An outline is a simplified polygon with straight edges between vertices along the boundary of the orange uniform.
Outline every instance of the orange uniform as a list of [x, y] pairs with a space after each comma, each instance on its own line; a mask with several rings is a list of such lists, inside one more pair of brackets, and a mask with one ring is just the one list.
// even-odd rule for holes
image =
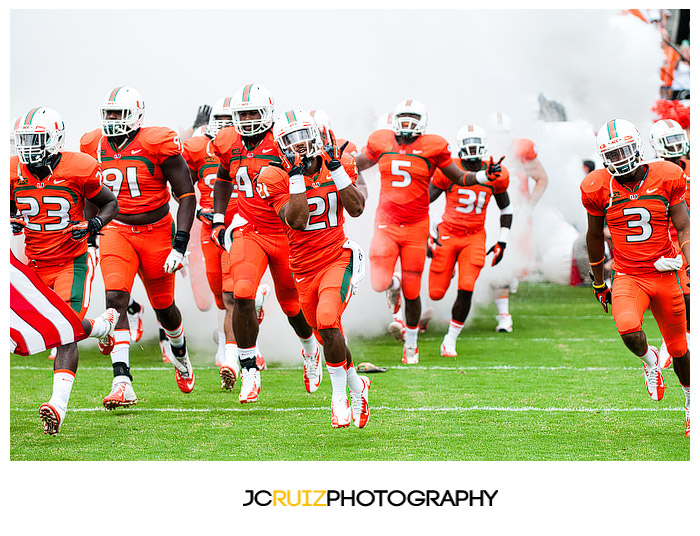
[[[513, 140], [512, 150], [515, 157], [522, 165], [526, 164], [538, 157], [537, 149], [535, 143], [531, 140], [524, 138]], [[527, 174], [522, 169], [515, 172], [519, 179], [518, 190], [525, 200], [530, 198], [531, 193], [529, 189], [529, 182]]]
[[[350, 297], [350, 277], [352, 273], [351, 252], [343, 247], [347, 240], [344, 230], [344, 211], [340, 196], [328, 170], [323, 166], [316, 174], [305, 178], [307, 199], [309, 206], [309, 220], [304, 230], [297, 230], [285, 225], [284, 229], [289, 240], [289, 265], [294, 275], [304, 316], [314, 329], [340, 328], [342, 314]], [[261, 194], [277, 214], [289, 201], [289, 176], [282, 168], [270, 166], [263, 170], [258, 178]], [[343, 154], [341, 162], [354, 185], [358, 174], [354, 158], [348, 154]]]
[[621, 185], [604, 169], [595, 170], [585, 177], [581, 184], [582, 202], [589, 214], [606, 218], [613, 245], [613, 258], [612, 311], [618, 332], [622, 335], [641, 330], [644, 311], [650, 306], [672, 357], [681, 357], [687, 352], [685, 306], [676, 272], [658, 272], [653, 263], [661, 257], [675, 257], [678, 251], [670, 240], [668, 208], [684, 201], [686, 186], [686, 180], [682, 169], [674, 164], [666, 161], [651, 161], [643, 164], [646, 173], [643, 180], [631, 188]]
[[263, 274], [269, 265], [278, 301], [286, 316], [293, 317], [299, 314], [298, 294], [288, 265], [289, 247], [282, 223], [273, 209], [258, 193], [258, 176], [269, 164], [281, 162], [271, 129], [255, 147], [249, 149], [233, 126], [219, 131], [212, 144], [222, 167], [228, 171], [238, 192], [237, 205], [238, 213], [249, 223], [234, 230], [228, 265], [233, 282], [233, 294], [236, 299], [254, 299]]
[[[458, 186], [453, 183], [439, 170], [435, 172], [432, 182], [435, 187], [445, 191], [446, 203], [441, 222], [438, 226], [438, 240], [440, 245], [435, 248], [430, 268], [429, 285], [431, 299], [438, 300], [442, 298], [448, 289], [452, 276], [455, 263], [459, 265], [459, 278], [458, 289], [473, 292], [476, 280], [485, 263], [485, 244], [486, 234], [484, 226], [487, 208], [493, 194], [506, 193], [509, 183], [509, 173], [506, 167], [502, 165], [502, 175], [494, 181], [470, 186]], [[454, 163], [465, 171], [460, 159], [454, 159]], [[484, 162], [482, 169], [487, 167]]]
[[[214, 151], [212, 139], [207, 136], [196, 136], [185, 141], [183, 148], [183, 157], [196, 178], [196, 185], [200, 194], [199, 203], [202, 208], [213, 210], [213, 190], [219, 164], [219, 159]], [[202, 221], [200, 236], [200, 242], [205, 264], [208, 283], [219, 309], [224, 309], [222, 290], [233, 292], [233, 285], [228, 269], [228, 260], [223, 261], [224, 251], [211, 241], [212, 225]], [[237, 192], [233, 190], [225, 215], [225, 224], [229, 226], [237, 210]]]
[[91, 283], [94, 276], [94, 267], [87, 254], [87, 240], [75, 241], [70, 233], [64, 233], [72, 221], [84, 221], [84, 200], [97, 196], [102, 189], [102, 175], [95, 159], [79, 153], [64, 151], [58, 164], [49, 177], [40, 180], [30, 172], [27, 166], [20, 163], [17, 156], [10, 157], [10, 195], [17, 208], [17, 215], [25, 220], [25, 254], [33, 268], [45, 284], [54, 290], [83, 318], [89, 304]]
[[131, 293], [134, 279], [137, 273], [141, 276], [153, 309], [165, 309], [174, 303], [174, 274], [165, 273], [163, 266], [172, 248], [172, 242], [175, 232], [174, 222], [169, 213], [159, 221], [145, 225], [128, 225], [119, 221], [120, 215], [134, 215], [152, 211], [170, 203], [170, 190], [161, 168], [164, 160], [182, 154], [182, 144], [178, 134], [166, 127], [144, 127], [123, 147], [117, 148], [109, 138], [102, 135], [99, 129], [85, 134], [80, 141], [81, 151], [97, 158], [102, 170], [105, 185], [109, 187], [118, 199], [119, 212], [115, 219], [103, 228], [103, 236], [100, 241], [102, 253], [101, 263], [105, 289]]
[[[690, 159], [680, 158], [680, 166], [683, 170], [686, 176], [686, 189], [685, 200], [689, 210], [690, 210]], [[687, 262], [684, 256], [684, 263], [681, 269], [678, 273], [681, 285], [681, 288], [684, 294], [690, 294], [690, 282], [686, 273]], [[674, 244], [680, 252], [680, 246], [677, 233], [675, 227], [671, 224], [669, 227], [671, 238]]]

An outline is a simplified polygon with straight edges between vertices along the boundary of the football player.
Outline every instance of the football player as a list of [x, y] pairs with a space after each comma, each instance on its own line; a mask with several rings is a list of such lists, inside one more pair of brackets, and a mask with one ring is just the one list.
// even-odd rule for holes
[[[513, 320], [509, 310], [509, 294], [517, 291], [518, 279], [527, 275], [532, 259], [532, 215], [534, 208], [544, 193], [548, 183], [548, 175], [539, 159], [535, 143], [530, 139], [512, 137], [512, 121], [506, 113], [498, 112], [489, 116], [488, 123], [499, 150], [505, 150], [507, 155], [512, 156], [508, 161], [513, 162], [512, 175], [518, 179], [513, 202], [517, 212], [516, 220], [523, 220], [518, 226], [518, 234], [514, 253], [525, 266], [514, 275], [510, 267], [499, 266], [498, 280], [492, 284], [492, 291], [497, 312], [496, 332], [513, 332]], [[531, 190], [531, 180], [533, 185]]]
[[[98, 158], [105, 181], [119, 201], [119, 212], [112, 223], [103, 229], [101, 266], [105, 289], [107, 306], [115, 308], [120, 314], [115, 336], [115, 348], [112, 353], [113, 378], [111, 392], [102, 401], [107, 409], [130, 406], [137, 402], [129, 367], [130, 332], [126, 313], [136, 273], [141, 277], [151, 305], [170, 342], [177, 387], [187, 394], [194, 389], [195, 375], [187, 352], [182, 315], [174, 300], [174, 273], [183, 266], [196, 204], [196, 199], [187, 164], [182, 156], [182, 144], [178, 134], [166, 127], [143, 127], [145, 104], [141, 94], [132, 87], [120, 86], [108, 92], [99, 108], [101, 128], [85, 134], [81, 139], [81, 151]], [[179, 204], [175, 222], [170, 214], [170, 187]]]
[[[373, 290], [386, 293], [390, 311], [395, 315], [399, 312], [402, 292], [405, 300], [405, 337], [402, 360], [403, 364], [417, 364], [419, 359], [417, 340], [421, 315], [420, 286], [426, 255], [426, 243], [429, 233], [429, 181], [436, 169], [441, 168], [448, 180], [461, 186], [494, 180], [500, 176], [500, 162], [490, 162], [485, 171], [475, 172], [461, 170], [452, 160], [447, 140], [440, 136], [426, 133], [427, 117], [425, 106], [414, 98], [399, 102], [393, 113], [393, 130], [380, 129], [371, 134], [363, 151], [355, 157], [360, 171], [378, 163], [381, 177], [380, 197], [375, 217], [375, 227], [370, 246], [370, 273]], [[394, 273], [396, 262], [401, 259], [401, 273]], [[397, 322], [392, 322], [391, 329]]]
[[[505, 166], [501, 166], [501, 177], [488, 183], [459, 187], [446, 178], [441, 170], [436, 170], [430, 185], [430, 202], [434, 201], [445, 191], [446, 204], [442, 219], [429, 238], [429, 254], [432, 258], [429, 275], [429, 286], [430, 298], [437, 301], [443, 298], [453, 277], [455, 264], [459, 267], [457, 296], [453, 305], [450, 325], [439, 350], [443, 357], [457, 357], [456, 342], [469, 313], [475, 283], [485, 263], [485, 256], [493, 252], [492, 266], [498, 265], [503, 258], [512, 221], [513, 213], [507, 190], [509, 183], [509, 172]], [[455, 164], [464, 171], [478, 172], [487, 168], [488, 145], [484, 129], [477, 125], [469, 124], [461, 128], [457, 134], [458, 158], [454, 159]], [[487, 252], [485, 246], [486, 232], [484, 227], [487, 209], [492, 195], [500, 209], [500, 232], [497, 240]]]
[[[29, 265], [40, 281], [64, 300], [82, 322], [88, 309], [95, 267], [95, 257], [88, 254], [87, 238], [98, 234], [117, 214], [118, 207], [117, 200], [110, 190], [103, 185], [103, 176], [95, 159], [87, 155], [63, 150], [65, 139], [65, 127], [61, 116], [52, 108], [40, 107], [31, 109], [22, 115], [14, 132], [17, 155], [10, 158], [10, 216], [14, 235], [25, 234], [25, 254]], [[47, 434], [55, 435], [64, 419], [78, 363], [78, 350], [75, 341], [58, 346], [54, 364], [54, 388], [51, 400], [40, 408], [40, 413]], [[113, 324], [99, 342], [100, 351], [109, 355], [113, 343]], [[85, 220], [85, 202], [92, 203], [96, 210], [93, 218]], [[114, 324], [118, 316], [114, 310], [103, 313], [104, 321]], [[36, 318], [32, 325], [41, 326], [40, 318]], [[104, 329], [104, 322], [100, 322], [97, 329]]]
[[[255, 298], [263, 274], [269, 265], [278, 303], [301, 342], [304, 365], [304, 386], [310, 394], [316, 391], [322, 379], [322, 369], [320, 365], [320, 349], [299, 305], [299, 298], [289, 266], [289, 245], [283, 226], [268, 203], [261, 198], [257, 186], [258, 175], [264, 167], [280, 162], [272, 131], [274, 106], [274, 100], [268, 89], [259, 84], [252, 83], [239, 88], [232, 97], [233, 126], [221, 130], [211, 143], [220, 162], [214, 187], [214, 213], [212, 219], [212, 239], [220, 248], [225, 248], [227, 228], [225, 214], [235, 184], [238, 195], [237, 201], [238, 213], [229, 227], [232, 240], [228, 257], [229, 269], [234, 286], [233, 329], [238, 346], [241, 383], [239, 399], [241, 403], [256, 402], [261, 388], [259, 367], [256, 361], [259, 328], [256, 315]], [[223, 385], [232, 390], [237, 378], [235, 364], [228, 362], [219, 369]]]
[[[323, 342], [326, 364], [332, 387], [331, 410], [331, 426], [336, 428], [349, 426], [351, 419], [358, 428], [364, 427], [369, 419], [368, 395], [370, 384], [369, 378], [357, 374], [343, 334], [341, 318], [355, 287], [364, 272], [364, 255], [359, 247], [347, 239], [344, 230], [344, 211], [352, 217], [359, 217], [364, 209], [364, 197], [354, 184], [358, 175], [353, 156], [343, 154], [331, 131], [327, 132], [325, 143], [312, 117], [300, 110], [288, 110], [275, 120], [274, 138], [279, 150], [283, 167], [269, 166], [262, 170], [258, 178], [258, 190], [261, 196], [276, 212], [289, 239], [289, 264], [293, 273], [303, 313]], [[351, 403], [346, 398], [349, 387]]]
[[[683, 169], [686, 177], [686, 187], [685, 200], [689, 210], [690, 202], [690, 161], [686, 156], [690, 150], [688, 138], [685, 131], [677, 121], [670, 119], [662, 119], [654, 123], [650, 130], [650, 143], [655, 152], [656, 156], [679, 166]], [[678, 272], [681, 288], [686, 306], [686, 336], [689, 344], [690, 340], [690, 282], [686, 275], [685, 269], [687, 265], [684, 258], [684, 264]], [[667, 349], [667, 345], [664, 340], [659, 352], [663, 369], [671, 367], [672, 359]], [[681, 251], [675, 226], [670, 225], [669, 230], [675, 246]]]
[[[606, 313], [610, 304], [617, 330], [628, 349], [642, 360], [647, 391], [652, 400], [662, 400], [665, 386], [657, 349], [649, 345], [642, 326], [644, 312], [650, 307], [673, 359], [673, 367], [685, 395], [686, 435], [690, 435], [690, 354], [685, 333], [685, 307], [677, 272], [690, 257], [690, 233], [689, 214], [685, 200], [686, 178], [680, 166], [661, 160], [643, 162], [641, 137], [635, 124], [621, 119], [612, 119], [602, 126], [597, 135], [597, 151], [605, 166], [586, 175], [581, 184], [582, 202], [587, 212], [588, 224], [586, 239], [595, 295]], [[611, 292], [603, 278], [604, 240], [603, 227], [607, 221], [613, 245], [613, 275]], [[669, 220], [677, 230], [682, 255], [670, 240]]]

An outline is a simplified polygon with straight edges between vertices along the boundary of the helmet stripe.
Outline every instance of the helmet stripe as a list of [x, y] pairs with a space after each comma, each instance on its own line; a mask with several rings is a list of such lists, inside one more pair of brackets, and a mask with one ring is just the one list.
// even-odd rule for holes
[[250, 98], [250, 93], [253, 86], [253, 84], [249, 84], [247, 85], [246, 85], [243, 91], [243, 102], [249, 102]]
[[406, 106], [410, 107], [412, 103], [412, 99], [408, 99], [405, 104], [405, 106]]
[[33, 118], [36, 113], [40, 108], [41, 107], [37, 107], [27, 112], [26, 117], [24, 124], [25, 125], [30, 125]]
[[122, 86], [115, 88], [110, 95], [108, 99], [110, 101], [114, 101], [116, 98], [117, 93], [124, 87]]
[[607, 123], [608, 134], [610, 138], [614, 138], [618, 136], [616, 129], [615, 120], [612, 120]]
[[226, 97], [223, 104], [224, 107], [227, 108], [231, 106], [231, 97]]
[[289, 110], [291, 111], [286, 112], [287, 119], [289, 122], [293, 122], [297, 120], [295, 114], [293, 110]]

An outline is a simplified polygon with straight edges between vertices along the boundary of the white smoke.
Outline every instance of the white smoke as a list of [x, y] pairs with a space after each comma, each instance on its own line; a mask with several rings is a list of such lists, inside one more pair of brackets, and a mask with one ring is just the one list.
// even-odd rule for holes
[[[593, 10], [287, 11], [100, 11], [12, 11], [11, 16], [11, 118], [38, 104], [53, 107], [62, 114], [68, 129], [66, 150], [77, 150], [80, 135], [97, 127], [97, 108], [105, 94], [116, 85], [137, 87], [147, 101], [146, 125], [165, 125], [180, 131], [191, 125], [198, 105], [212, 102], [250, 81], [262, 82], [275, 95], [277, 112], [288, 108], [321, 109], [329, 114], [336, 133], [362, 147], [381, 113], [391, 111], [402, 98], [418, 98], [428, 107], [428, 130], [452, 141], [457, 130], [466, 123], [482, 124], [490, 113], [503, 110], [513, 119], [513, 135], [534, 139], [551, 183], [534, 215], [537, 254], [553, 265], [567, 255], [560, 244], [571, 240], [573, 227], [580, 229], [584, 218], [577, 187], [582, 177], [580, 160], [594, 156], [594, 131], [611, 117], [633, 120], [644, 133], [653, 121], [651, 107], [658, 93], [658, 72], [662, 59], [657, 32], [633, 17], [618, 16], [616, 11]], [[383, 333], [389, 320], [384, 295], [372, 291], [368, 276], [343, 317], [347, 335]], [[269, 361], [298, 360], [299, 345], [272, 295], [260, 333], [260, 347]], [[187, 280], [177, 276], [177, 301], [185, 316], [188, 341], [213, 355], [215, 347], [211, 334], [217, 318], [216, 311], [198, 312]], [[370, 195], [365, 213], [357, 220], [348, 219], [347, 234], [368, 251], [379, 188], [375, 168], [365, 173]], [[564, 104], [570, 123], [546, 124], [536, 121], [538, 93]], [[63, 61], [43, 62], [38, 74], [36, 58], [46, 57], [46, 41], [25, 36], [54, 35], [57, 27], [63, 28], [59, 39], [51, 41], [51, 55]], [[487, 220], [488, 248], [497, 234], [498, 210], [493, 203]], [[90, 315], [103, 310], [102, 280], [96, 277]], [[447, 321], [455, 287], [436, 305], [440, 320]], [[153, 314], [147, 306], [146, 336], [155, 336], [156, 326]], [[477, 297], [482, 302], [489, 271], [486, 267], [478, 284]], [[137, 280], [133, 296], [146, 304], [143, 286]], [[431, 216], [437, 220], [445, 203], [441, 200], [431, 206]], [[426, 275], [423, 286], [424, 307], [428, 305]]]

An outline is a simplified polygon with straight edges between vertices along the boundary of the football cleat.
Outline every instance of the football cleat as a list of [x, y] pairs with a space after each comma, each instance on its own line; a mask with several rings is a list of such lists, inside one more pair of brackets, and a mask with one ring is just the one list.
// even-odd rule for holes
[[654, 366], [648, 367], [646, 363], [642, 362], [643, 364], [644, 375], [647, 391], [652, 400], [661, 401], [664, 395], [665, 387], [663, 378], [659, 364], [659, 356], [658, 351], [654, 346], [649, 346], [655, 355], [656, 361]]
[[55, 437], [58, 433], [65, 416], [65, 410], [62, 414], [55, 406], [50, 403], [43, 403], [39, 409], [39, 415], [44, 425], [44, 433]]
[[342, 395], [332, 396], [331, 405], [331, 424], [333, 428], [337, 428], [348, 427], [352, 419], [350, 404], [346, 397]]
[[235, 385], [236, 380], [238, 376], [237, 371], [233, 368], [229, 366], [223, 365], [219, 370], [219, 375], [221, 379], [221, 389], [231, 391]]
[[178, 357], [171, 351], [173, 356], [172, 363], [175, 369], [177, 387], [184, 393], [189, 393], [193, 390], [195, 382], [195, 373], [192, 367], [186, 347], [185, 352], [183, 357]]
[[53, 348], [52, 348], [48, 357], [49, 360], [55, 360], [57, 353], [57, 348], [55, 347]]
[[172, 354], [169, 341], [168, 341], [162, 328], [159, 329], [162, 331], [161, 337], [159, 340], [159, 344], [161, 352], [162, 361], [165, 363], [172, 363]]
[[397, 314], [401, 306], [401, 277], [400, 273], [394, 273], [393, 276], [399, 280], [399, 288], [395, 289], [390, 289], [386, 291], [387, 303], [390, 310], [394, 315]]
[[685, 407], [686, 425], [686, 437], [690, 437], [690, 412], [689, 407]]
[[420, 317], [419, 322], [418, 329], [419, 327], [419, 333], [424, 333], [427, 331], [427, 327], [429, 323], [432, 319], [434, 315], [434, 310], [432, 307], [428, 307], [423, 312]]
[[105, 408], [109, 410], [121, 407], [127, 407], [137, 403], [137, 399], [130, 380], [127, 376], [117, 376], [113, 378], [112, 387], [110, 394], [102, 400]]
[[665, 341], [663, 341], [661, 346], [659, 350], [659, 362], [662, 369], [667, 369], [671, 367], [672, 363], [672, 358], [668, 351], [667, 346]]
[[305, 389], [309, 393], [314, 393], [320, 385], [323, 375], [323, 368], [321, 364], [321, 357], [320, 346], [317, 345], [315, 355], [313, 356], [307, 356], [302, 349], [302, 356], [304, 364], [304, 372], [303, 377]]
[[399, 342], [404, 342], [405, 339], [406, 325], [404, 321], [398, 318], [396, 318], [389, 324], [388, 329], [389, 333]]
[[403, 348], [403, 352], [402, 363], [405, 364], [417, 364], [419, 361], [419, 351], [417, 346], [404, 344]]
[[255, 301], [255, 307], [258, 324], [262, 323], [264, 316], [264, 305], [271, 292], [270, 285], [263, 283], [258, 286]]
[[513, 331], [513, 326], [512, 315], [505, 313], [507, 314], [500, 314], [496, 316], [497, 323], [497, 327], [495, 329], [496, 332], [507, 332], [509, 333]]
[[442, 357], [447, 357], [454, 358], [458, 357], [456, 350], [456, 346], [453, 342], [449, 342], [446, 335], [443, 339], [440, 349], [440, 353]]
[[110, 355], [114, 347], [115, 340], [114, 339], [114, 330], [120, 315], [114, 308], [109, 308], [99, 316], [107, 322], [109, 326], [109, 331], [103, 336], [98, 338], [98, 350], [104, 355]]
[[137, 312], [131, 313], [127, 307], [127, 315], [130, 333], [130, 337], [132, 342], [138, 342], [142, 338], [143, 332], [143, 307], [140, 306], [139, 310]]
[[261, 390], [261, 379], [259, 370], [250, 368], [249, 370], [245, 368], [241, 370], [241, 389], [239, 397], [239, 403], [251, 403], [256, 402]]
[[362, 382], [363, 386], [361, 391], [357, 393], [350, 390], [351, 412], [353, 422], [356, 427], [363, 428], [368, 422], [370, 414], [370, 410], [368, 402], [368, 394], [371, 383], [368, 377], [364, 376], [358, 376]]
[[259, 371], [267, 370], [267, 366], [264, 358], [262, 354], [258, 348], [256, 348], [256, 365]]

